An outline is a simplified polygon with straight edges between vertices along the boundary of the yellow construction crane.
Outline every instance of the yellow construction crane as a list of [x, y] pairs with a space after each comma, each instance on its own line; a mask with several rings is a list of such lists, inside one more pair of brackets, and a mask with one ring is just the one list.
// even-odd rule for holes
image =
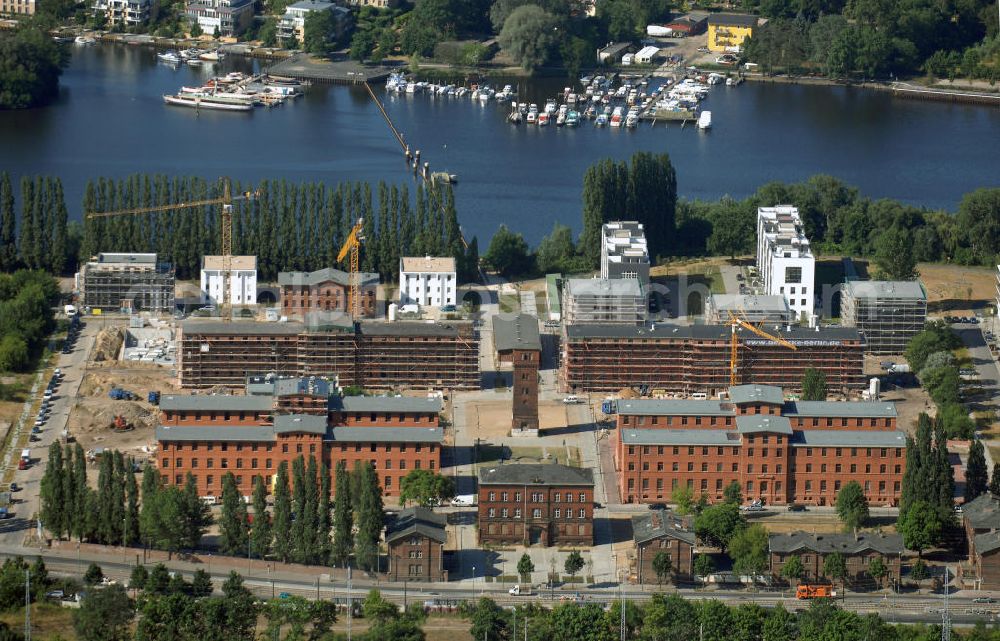
[[349, 233], [337, 257], [337, 263], [343, 262], [346, 256], [350, 253], [349, 274], [350, 283], [349, 298], [347, 308], [351, 312], [353, 319], [358, 319], [361, 315], [359, 257], [361, 241], [365, 240], [362, 234], [364, 219], [359, 218]]
[[738, 351], [737, 328], [742, 327], [761, 337], [775, 342], [780, 345], [792, 350], [797, 350], [796, 346], [788, 341], [764, 331], [736, 315], [730, 312], [728, 323], [731, 329], [730, 360], [730, 386], [735, 386], [738, 382], [738, 368], [737, 364], [738, 358]]
[[215, 205], [221, 205], [221, 250], [223, 282], [222, 300], [219, 305], [220, 314], [225, 322], [231, 321], [230, 284], [230, 274], [232, 266], [232, 223], [233, 203], [242, 200], [249, 200], [255, 198], [258, 192], [248, 191], [232, 196], [231, 181], [227, 176], [221, 179], [224, 194], [220, 197], [166, 205], [101, 212], [86, 213], [86, 217], [90, 219], [126, 215], [137, 215], [178, 210], [193, 207]]

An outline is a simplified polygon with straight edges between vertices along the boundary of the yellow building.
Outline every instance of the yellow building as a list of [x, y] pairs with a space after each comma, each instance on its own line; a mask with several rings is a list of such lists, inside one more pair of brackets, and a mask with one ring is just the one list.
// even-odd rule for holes
[[735, 52], [740, 50], [746, 38], [750, 37], [757, 24], [757, 17], [750, 15], [728, 14], [712, 14], [708, 20], [708, 49], [713, 52]]
[[35, 0], [0, 0], [0, 16], [17, 15], [35, 15], [36, 4]]

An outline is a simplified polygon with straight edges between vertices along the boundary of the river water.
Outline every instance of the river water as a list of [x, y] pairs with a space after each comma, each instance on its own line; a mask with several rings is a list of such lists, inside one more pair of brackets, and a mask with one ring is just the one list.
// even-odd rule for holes
[[[996, 147], [1000, 137], [1000, 109], [913, 101], [842, 87], [747, 84], [732, 88], [716, 86], [702, 106], [713, 112], [713, 129], [706, 133], [676, 125], [641, 125], [635, 130], [596, 129], [585, 120], [578, 129], [509, 125], [504, 107], [462, 99], [380, 94], [398, 129], [433, 167], [459, 175], [456, 198], [463, 230], [485, 241], [503, 222], [535, 244], [558, 221], [579, 230], [582, 177], [588, 165], [603, 157], [626, 158], [638, 150], [669, 153], [677, 170], [679, 194], [687, 198], [714, 199], [726, 194], [743, 198], [768, 180], [798, 181], [820, 172], [835, 175], [873, 197], [889, 197], [922, 206], [954, 210], [963, 194], [979, 187], [1000, 185]], [[72, 216], [78, 217], [85, 181], [100, 175], [118, 177], [138, 172], [200, 175], [206, 178], [227, 175], [245, 182], [269, 178], [309, 181], [382, 180], [398, 183], [414, 181], [382, 117], [361, 88], [312, 86], [305, 97], [276, 109], [241, 113], [201, 112], [163, 105], [161, 96], [225, 71], [254, 69], [254, 62], [232, 56], [214, 68], [169, 67], [158, 63], [152, 50], [122, 45], [75, 47], [71, 65], [64, 74], [59, 102], [43, 109], [0, 113], [0, 168], [15, 175], [51, 174], [62, 178]], [[567, 83], [552, 79], [522, 83], [522, 100], [542, 103]]]

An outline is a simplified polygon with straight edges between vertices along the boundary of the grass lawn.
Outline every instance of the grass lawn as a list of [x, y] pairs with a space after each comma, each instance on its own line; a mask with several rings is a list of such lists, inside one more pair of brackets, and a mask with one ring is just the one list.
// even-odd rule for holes
[[[31, 611], [32, 631], [32, 639], [36, 641], [53, 641], [58, 638], [67, 641], [74, 641], [78, 638], [72, 624], [72, 614], [74, 610], [49, 603], [34, 603]], [[24, 607], [16, 610], [0, 614], [0, 620], [10, 626], [12, 630], [20, 632], [24, 627]]]
[[499, 307], [501, 312], [510, 313], [514, 313], [520, 311], [520, 303], [517, 295], [507, 294], [501, 294], [499, 300]]

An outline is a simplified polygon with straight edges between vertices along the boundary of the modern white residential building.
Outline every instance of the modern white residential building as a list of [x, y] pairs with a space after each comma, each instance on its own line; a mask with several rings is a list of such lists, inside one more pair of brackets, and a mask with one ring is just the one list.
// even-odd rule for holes
[[457, 279], [455, 259], [451, 257], [404, 257], [400, 259], [400, 305], [418, 305], [426, 307], [439, 307], [457, 304]]
[[766, 295], [783, 295], [795, 317], [804, 320], [810, 320], [814, 312], [815, 286], [815, 259], [796, 206], [779, 205], [774, 207], [758, 207], [757, 230], [757, 267], [760, 273], [762, 293]]
[[[255, 256], [233, 256], [231, 261], [230, 280], [230, 305], [255, 305], [257, 301], [257, 262]], [[201, 278], [201, 295], [203, 303], [218, 304], [223, 294], [223, 256], [205, 256], [202, 261]]]
[[314, 12], [328, 11], [332, 13], [334, 31], [327, 35], [331, 37], [340, 38], [349, 27], [352, 21], [352, 16], [349, 9], [338, 5], [331, 1], [325, 0], [301, 0], [287, 6], [284, 14], [278, 24], [278, 38], [287, 39], [293, 36], [301, 43], [304, 38], [305, 17]]
[[615, 221], [606, 223], [602, 227], [601, 270], [601, 279], [638, 279], [644, 291], [649, 282], [650, 262], [643, 224], [634, 221]]
[[192, 0], [186, 6], [186, 14], [191, 21], [196, 21], [205, 34], [212, 35], [217, 31], [221, 37], [236, 37], [253, 24], [254, 6], [253, 0]]
[[126, 27], [131, 27], [143, 24], [149, 19], [151, 0], [97, 0], [93, 5], [95, 15], [104, 15], [107, 19], [109, 25], [122, 25]]

